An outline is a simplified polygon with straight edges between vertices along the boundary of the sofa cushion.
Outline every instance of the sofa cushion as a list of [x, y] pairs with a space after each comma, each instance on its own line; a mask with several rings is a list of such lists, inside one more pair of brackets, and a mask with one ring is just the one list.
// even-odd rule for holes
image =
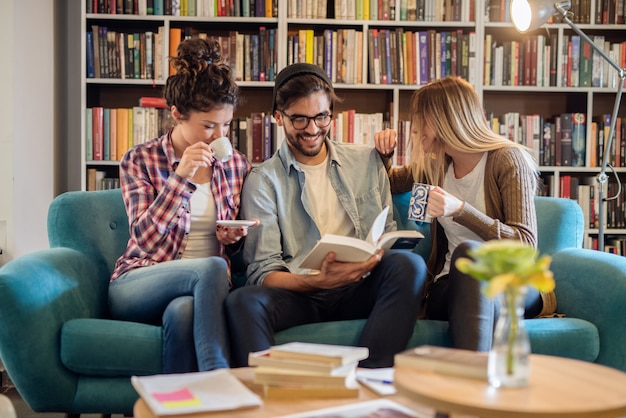
[[148, 325], [140, 323], [102, 319], [85, 318], [71, 320], [64, 323], [61, 332], [61, 341], [60, 354], [63, 365], [73, 372], [80, 375], [99, 376], [124, 376], [157, 374], [162, 372], [162, 328], [158, 326]]
[[533, 353], [559, 356], [564, 357], [593, 362], [597, 359], [600, 350], [599, 333], [597, 327], [592, 323], [581, 319], [564, 317], [566, 318], [542, 318], [528, 319], [524, 321], [527, 330], [531, 341], [531, 348]]
[[[533, 353], [567, 357], [587, 361], [593, 361], [597, 358], [599, 351], [599, 338], [597, 328], [588, 321], [572, 318], [541, 318], [537, 319], [529, 319], [524, 322], [529, 333]], [[296, 326], [279, 332], [275, 336], [275, 343], [280, 344], [293, 341], [313, 342], [342, 345], [357, 345], [359, 336], [365, 323], [365, 319], [315, 323]], [[451, 346], [450, 335], [448, 331], [448, 321], [418, 320], [415, 325], [413, 334], [407, 346], [413, 347], [425, 344], [444, 346]]]

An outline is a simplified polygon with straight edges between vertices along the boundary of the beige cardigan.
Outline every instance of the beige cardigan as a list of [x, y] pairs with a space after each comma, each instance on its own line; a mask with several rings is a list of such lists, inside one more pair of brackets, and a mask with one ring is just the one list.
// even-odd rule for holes
[[[534, 202], [536, 178], [536, 172], [526, 162], [519, 148], [507, 147], [489, 152], [485, 168], [485, 194], [486, 214], [466, 203], [459, 214], [453, 218], [454, 221], [466, 227], [486, 241], [496, 239], [511, 239], [518, 240], [533, 246], [537, 247], [537, 223]], [[432, 247], [428, 262], [429, 275], [426, 292], [437, 274], [443, 267], [448, 246], [447, 239], [435, 218], [431, 225]], [[414, 180], [409, 166], [391, 167], [391, 158], [383, 158], [389, 175], [392, 194], [410, 191], [414, 182], [423, 182], [423, 179]], [[543, 306], [540, 316], [552, 315], [556, 308], [556, 298], [553, 291], [548, 294], [542, 294]]]

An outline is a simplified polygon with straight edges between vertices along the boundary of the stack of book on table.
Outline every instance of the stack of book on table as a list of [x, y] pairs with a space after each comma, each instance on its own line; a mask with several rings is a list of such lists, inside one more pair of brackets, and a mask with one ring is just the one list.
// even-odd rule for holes
[[455, 348], [426, 345], [422, 345], [396, 354], [394, 359], [396, 367], [409, 367], [430, 372], [486, 380], [487, 378], [488, 353]]
[[356, 376], [356, 369], [359, 361], [365, 359], [369, 356], [369, 350], [365, 347], [355, 347], [310, 343], [294, 342], [281, 345], [273, 346], [266, 351], [249, 353], [249, 366], [256, 366], [254, 372], [254, 382], [263, 385], [264, 395], [269, 398], [338, 398], [357, 397], [359, 392]]

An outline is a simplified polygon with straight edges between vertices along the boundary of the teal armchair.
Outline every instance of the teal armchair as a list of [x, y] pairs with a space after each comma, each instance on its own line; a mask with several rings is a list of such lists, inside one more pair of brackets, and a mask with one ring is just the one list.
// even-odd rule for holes
[[[124, 251], [128, 238], [128, 226], [120, 189], [94, 192], [70, 192], [59, 196], [51, 203], [48, 219], [49, 249], [22, 256], [0, 268], [0, 356], [12, 381], [27, 404], [36, 412], [131, 414], [137, 395], [130, 383], [130, 376], [156, 374], [162, 371], [162, 329], [158, 326], [109, 319], [107, 304], [108, 280], [116, 259]], [[553, 269], [557, 282], [558, 311], [565, 314], [566, 318], [532, 319], [526, 321], [534, 352], [595, 361], [626, 371], [626, 325], [622, 324], [626, 294], [626, 258], [580, 249], [583, 231], [581, 210], [574, 201], [555, 198], [537, 198], [536, 204], [539, 221], [539, 245], [542, 252], [554, 255]], [[283, 331], [275, 335], [279, 343], [298, 340], [339, 344], [355, 344], [364, 320], [354, 320], [305, 325]], [[447, 322], [418, 320], [409, 345], [428, 344], [448, 345]], [[409, 194], [394, 195], [394, 215], [400, 228], [419, 228], [428, 236], [428, 228], [406, 220]], [[421, 253], [428, 253], [429, 240], [425, 239], [417, 250]], [[244, 271], [235, 262], [234, 271]]]

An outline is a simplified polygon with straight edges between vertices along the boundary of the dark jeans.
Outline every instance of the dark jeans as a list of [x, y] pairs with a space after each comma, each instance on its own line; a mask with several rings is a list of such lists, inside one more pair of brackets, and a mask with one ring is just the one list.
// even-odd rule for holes
[[[494, 328], [498, 313], [497, 304], [481, 292], [482, 282], [458, 271], [455, 266], [455, 261], [460, 257], [470, 257], [466, 252], [482, 244], [476, 241], [466, 241], [457, 247], [452, 256], [450, 273], [440, 278], [430, 287], [427, 298], [427, 317], [431, 319], [448, 321], [453, 347], [481, 351], [488, 351], [491, 347]], [[541, 311], [542, 305], [540, 294], [536, 289], [529, 287], [526, 298], [526, 318], [535, 317]]]
[[406, 348], [422, 304], [423, 291], [427, 269], [422, 258], [413, 252], [400, 250], [386, 252], [378, 266], [366, 277], [357, 283], [337, 289], [307, 293], [300, 293], [278, 288], [262, 286], [246, 286], [232, 292], [226, 299], [226, 311], [230, 330], [232, 367], [247, 366], [249, 352], [267, 349], [274, 344], [274, 333], [297, 325], [338, 320], [367, 319], [357, 345], [369, 347], [369, 358], [361, 362], [360, 367], [389, 367], [393, 365], [393, 356]]

